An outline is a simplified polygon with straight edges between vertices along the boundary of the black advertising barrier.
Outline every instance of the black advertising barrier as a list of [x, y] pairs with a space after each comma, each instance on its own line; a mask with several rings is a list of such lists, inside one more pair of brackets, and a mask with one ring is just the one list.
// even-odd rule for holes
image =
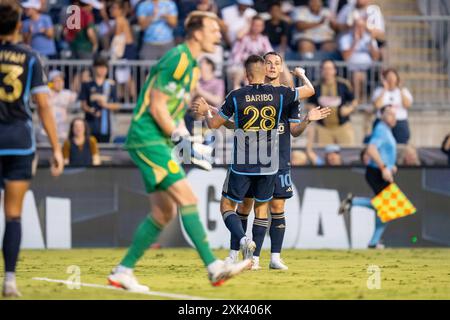
[[[130, 242], [136, 226], [149, 211], [149, 203], [145, 194], [139, 171], [134, 167], [99, 167], [95, 168], [67, 168], [62, 176], [55, 179], [49, 175], [48, 169], [39, 169], [31, 187], [40, 223], [43, 231], [46, 222], [46, 207], [49, 197], [64, 200], [70, 202], [71, 240], [71, 247], [108, 247], [127, 246]], [[358, 196], [373, 196], [364, 179], [364, 168], [348, 167], [331, 168], [327, 167], [298, 167], [292, 169], [292, 181], [296, 195], [287, 202], [287, 224], [286, 247], [295, 248], [361, 248], [365, 246], [373, 230], [373, 212], [364, 208], [352, 213], [350, 217], [337, 216], [337, 206], [349, 191]], [[383, 239], [385, 245], [392, 247], [413, 247], [450, 246], [450, 168], [400, 168], [395, 181], [417, 208], [417, 214], [391, 222], [386, 229]], [[201, 218], [207, 229], [210, 241], [213, 247], [227, 247], [228, 238], [223, 239], [227, 233], [218, 211], [221, 190], [226, 168], [215, 168], [209, 172], [187, 168], [188, 177], [199, 199], [199, 209]], [[174, 246], [181, 247], [189, 245], [178, 220], [174, 220], [162, 233], [159, 241], [162, 246]], [[42, 231], [44, 238], [50, 235]]]

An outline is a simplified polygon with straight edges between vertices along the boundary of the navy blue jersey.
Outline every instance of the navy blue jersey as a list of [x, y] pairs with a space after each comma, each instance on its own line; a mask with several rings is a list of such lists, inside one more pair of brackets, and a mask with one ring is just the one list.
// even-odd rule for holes
[[93, 135], [109, 135], [111, 131], [111, 113], [109, 109], [104, 108], [96, 102], [96, 98], [100, 96], [106, 96], [108, 103], [112, 103], [117, 102], [116, 88], [113, 80], [106, 79], [100, 86], [94, 81], [87, 82], [83, 83], [79, 97], [79, 101], [86, 101], [88, 106], [100, 112], [100, 116], [97, 117], [90, 113], [86, 113], [85, 118], [91, 129]]
[[48, 92], [49, 90], [46, 84], [46, 80], [41, 63], [36, 53], [22, 45], [18, 45], [3, 41], [0, 45], [0, 155], [27, 155], [31, 154], [35, 151], [34, 134], [32, 124], [32, 115], [29, 104], [31, 95], [41, 92]]
[[293, 107], [298, 110], [297, 105], [293, 103], [297, 101], [298, 95], [297, 89], [293, 89], [283, 86], [276, 87], [266, 84], [254, 84], [230, 92], [226, 98], [219, 113], [223, 118], [228, 119], [233, 117], [235, 125], [235, 133], [233, 151], [233, 162], [230, 169], [236, 173], [250, 175], [265, 175], [274, 174], [278, 171], [279, 165], [279, 155], [277, 133], [281, 119], [289, 119]]
[[291, 142], [290, 123], [300, 123], [300, 106], [298, 101], [296, 101], [287, 108], [288, 112], [283, 112], [278, 126], [279, 148], [279, 169], [286, 169], [290, 168]]

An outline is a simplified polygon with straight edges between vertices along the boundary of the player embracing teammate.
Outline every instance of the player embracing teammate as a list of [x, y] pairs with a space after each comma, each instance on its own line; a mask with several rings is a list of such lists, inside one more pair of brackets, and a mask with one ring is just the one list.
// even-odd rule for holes
[[[281, 261], [280, 255], [285, 228], [284, 209], [284, 200], [292, 196], [290, 177], [290, 135], [299, 136], [311, 121], [323, 119], [329, 115], [330, 109], [319, 107], [310, 111], [305, 119], [300, 119], [299, 100], [307, 98], [314, 94], [314, 89], [302, 68], [295, 68], [293, 75], [302, 79], [304, 86], [295, 88], [289, 88], [280, 84], [280, 75], [283, 71], [283, 60], [277, 52], [268, 52], [263, 58], [259, 56], [250, 56], [245, 63], [245, 67], [249, 85], [230, 92], [220, 110], [213, 108], [200, 98], [192, 107], [199, 114], [214, 114], [214, 117], [207, 117], [208, 126], [215, 129], [223, 125], [229, 128], [234, 126], [235, 134], [233, 153], [233, 162], [229, 168], [222, 192], [221, 211], [224, 221], [231, 234], [231, 249], [228, 261], [237, 262], [240, 249], [245, 259], [252, 259], [252, 269], [259, 269], [259, 256], [268, 225], [268, 216], [269, 208], [272, 215], [270, 234], [272, 241], [272, 253], [270, 267], [276, 269], [288, 269]], [[246, 236], [247, 218], [253, 206], [255, 214], [252, 240]], [[270, 153], [270, 161], [264, 165], [259, 156]], [[251, 158], [258, 154], [257, 160], [251, 163]], [[260, 150], [261, 146], [268, 150]], [[245, 159], [243, 163], [238, 160]]]

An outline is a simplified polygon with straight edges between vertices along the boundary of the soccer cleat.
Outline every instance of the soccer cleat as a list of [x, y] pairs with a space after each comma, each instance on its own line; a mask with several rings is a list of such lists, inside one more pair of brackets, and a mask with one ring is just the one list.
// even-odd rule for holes
[[253, 258], [253, 254], [256, 248], [256, 243], [250, 239], [249, 238], [245, 238], [245, 240], [244, 244], [241, 245], [241, 251], [243, 256], [243, 260], [252, 260]]
[[219, 286], [232, 277], [237, 275], [243, 271], [249, 269], [251, 266], [251, 260], [246, 260], [238, 262], [232, 263], [228, 263], [219, 259], [217, 269], [213, 272], [208, 272], [208, 277], [210, 281], [213, 286]]
[[20, 297], [22, 296], [20, 292], [19, 292], [15, 281], [6, 281], [3, 286], [3, 289], [2, 293], [3, 297], [7, 298]]
[[271, 261], [269, 265], [269, 269], [282, 270], [288, 270], [288, 268], [281, 259], [277, 260], [271, 260]]
[[385, 245], [381, 243], [379, 243], [375, 245], [370, 245], [369, 244], [368, 249], [385, 249]]
[[138, 292], [142, 293], [144, 292], [148, 292], [151, 290], [147, 286], [139, 284], [136, 278], [132, 272], [118, 272], [115, 269], [108, 277], [108, 283], [112, 286], [117, 288], [121, 288], [133, 292]]
[[352, 193], [349, 193], [346, 197], [341, 203], [338, 211], [339, 215], [343, 215], [343, 214], [347, 215], [351, 211], [352, 205], [353, 196]]
[[254, 271], [260, 270], [261, 268], [259, 264], [259, 259], [257, 259], [253, 258], [252, 261], [252, 263], [251, 270]]

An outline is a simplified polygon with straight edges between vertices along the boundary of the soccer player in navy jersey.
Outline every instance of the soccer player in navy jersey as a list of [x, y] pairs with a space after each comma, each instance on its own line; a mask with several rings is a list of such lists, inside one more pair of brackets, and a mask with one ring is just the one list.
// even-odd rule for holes
[[[279, 165], [278, 141], [277, 130], [281, 119], [288, 118], [291, 113], [298, 115], [298, 106], [293, 103], [299, 99], [299, 88], [292, 89], [284, 86], [275, 87], [269, 84], [264, 84], [265, 76], [265, 62], [262, 57], [254, 55], [248, 58], [245, 65], [249, 85], [230, 92], [220, 110], [213, 117], [206, 117], [209, 128], [218, 128], [233, 119], [235, 132], [233, 151], [233, 162], [229, 168], [223, 189], [221, 203], [221, 212], [226, 225], [230, 231], [233, 238], [237, 240], [245, 258], [252, 258], [254, 250], [258, 247], [256, 243], [245, 236], [245, 232], [236, 211], [237, 204], [243, 201], [247, 192], [251, 190], [255, 201], [254, 210], [257, 217], [267, 217], [268, 203], [272, 198]], [[211, 109], [202, 98], [192, 108], [202, 114]], [[299, 67], [295, 69], [294, 74], [302, 73]], [[313, 94], [314, 90], [311, 84], [309, 91]], [[268, 159], [262, 159], [265, 154], [269, 155]]]
[[4, 297], [15, 297], [20, 296], [16, 283], [15, 271], [19, 253], [21, 240], [21, 216], [24, 196], [29, 188], [32, 172], [32, 163], [35, 151], [34, 131], [32, 124], [32, 117], [29, 102], [31, 96], [36, 103], [39, 116], [47, 133], [53, 152], [51, 171], [54, 176], [60, 175], [63, 170], [63, 157], [57, 137], [55, 121], [51, 107], [48, 103], [48, 89], [45, 76], [38, 55], [27, 47], [15, 43], [21, 28], [20, 22], [22, 10], [18, 1], [12, 0], [0, 0], [0, 189], [4, 189], [5, 228], [2, 247], [4, 261], [5, 275], [2, 293]]
[[[300, 119], [299, 111], [299, 101], [297, 100], [288, 108], [289, 112], [282, 114], [278, 126], [279, 148], [279, 169], [275, 183], [273, 198], [269, 203], [272, 221], [270, 228], [271, 242], [271, 257], [270, 268], [277, 269], [287, 269], [280, 258], [280, 254], [285, 231], [285, 223], [284, 212], [285, 200], [292, 197], [292, 189], [290, 175], [290, 158], [291, 146], [290, 135], [299, 136], [306, 128], [310, 122], [322, 119], [326, 117], [330, 114], [330, 109], [320, 107], [310, 110], [304, 119]], [[265, 83], [270, 84], [277, 87], [281, 86], [280, 79], [280, 75], [283, 71], [283, 61], [281, 56], [275, 52], [269, 52], [264, 55], [265, 65]], [[252, 231], [256, 246], [255, 252], [253, 254], [253, 270], [259, 269], [259, 256], [264, 238], [268, 225], [268, 213], [259, 211], [263, 214], [256, 213], [256, 218], [253, 225]], [[244, 232], [247, 228], [247, 222], [248, 216], [254, 204], [254, 197], [253, 190], [249, 188], [242, 203], [239, 203], [238, 208], [236, 212], [241, 221]], [[299, 99], [304, 99], [310, 96], [314, 93], [312, 85], [307, 78], [303, 69], [297, 68], [296, 75], [303, 79], [304, 86], [298, 88], [299, 92]], [[237, 261], [240, 247], [240, 240], [232, 235], [230, 243], [230, 254], [227, 261]], [[209, 105], [210, 112], [215, 113], [219, 112]], [[228, 122], [226, 127], [234, 127], [234, 124]], [[194, 109], [199, 107], [194, 105]]]

